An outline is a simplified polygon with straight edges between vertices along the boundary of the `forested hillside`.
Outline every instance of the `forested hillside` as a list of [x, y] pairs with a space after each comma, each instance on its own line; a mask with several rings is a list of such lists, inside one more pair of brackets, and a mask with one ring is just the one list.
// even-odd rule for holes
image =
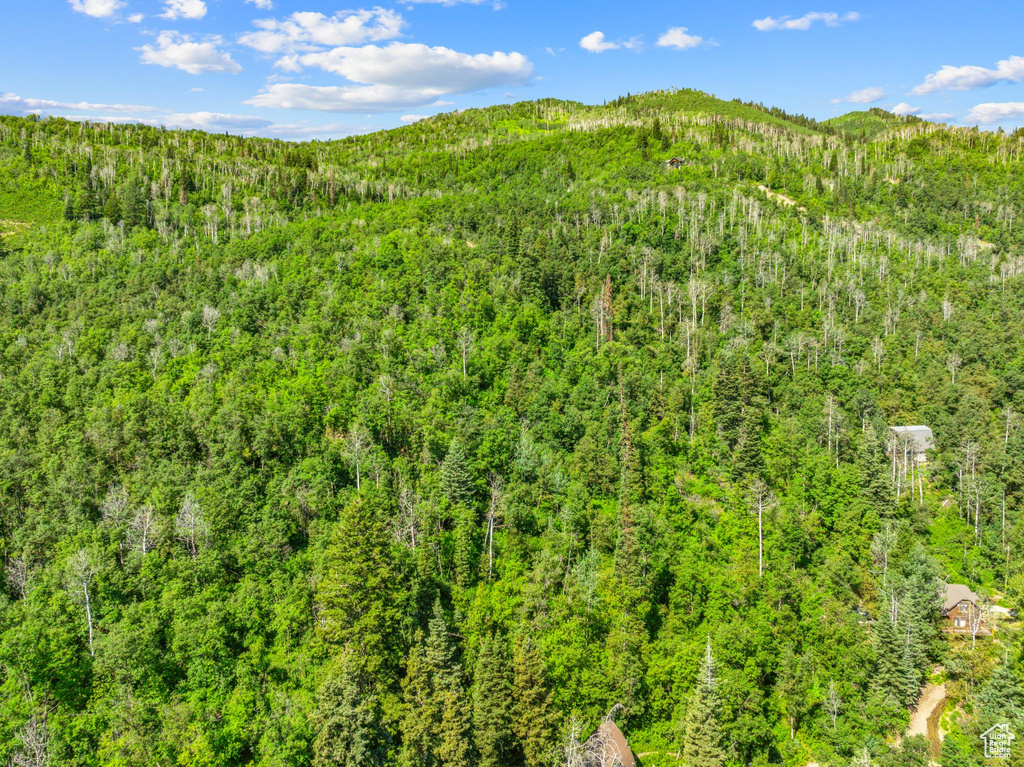
[[[398, 765], [418, 767], [577, 765], [578, 745], [610, 711], [645, 765], [928, 765], [929, 744], [902, 736], [925, 681], [944, 680], [947, 697], [941, 765], [982, 765], [981, 731], [1007, 721], [1024, 737], [1021, 641], [1011, 618], [991, 637], [951, 637], [941, 630], [943, 582], [963, 583], [1011, 610], [1024, 604], [1024, 137], [952, 128], [872, 110], [825, 123], [688, 90], [625, 97], [600, 107], [549, 100], [437, 116], [391, 132], [306, 144], [130, 126], [0, 117], [0, 539], [6, 576], [0, 600], [0, 760], [14, 765]], [[891, 424], [932, 427], [936, 445], [923, 471], [889, 456]]]

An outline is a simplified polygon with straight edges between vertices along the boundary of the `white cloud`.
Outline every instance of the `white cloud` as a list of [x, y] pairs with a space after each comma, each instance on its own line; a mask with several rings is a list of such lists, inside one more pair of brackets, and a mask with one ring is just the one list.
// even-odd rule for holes
[[414, 107], [443, 105], [437, 98], [443, 92], [438, 89], [411, 89], [385, 85], [351, 86], [315, 86], [293, 83], [274, 83], [244, 103], [254, 106], [268, 108], [314, 110], [318, 111], [359, 113], [405, 109]]
[[129, 16], [125, 19], [130, 23], [136, 24], [141, 22], [145, 17], [145, 15], [141, 13], [136, 13]]
[[795, 18], [788, 16], [784, 16], [777, 18], [769, 17], [753, 21], [752, 26], [761, 31], [795, 30], [806, 31], [816, 22], [823, 22], [826, 26], [833, 27], [840, 26], [842, 22], [852, 22], [860, 19], [860, 14], [856, 12], [848, 12], [842, 15], [834, 12], [810, 12], [801, 17]]
[[917, 95], [925, 95], [944, 90], [970, 90], [976, 88], [989, 86], [999, 82], [1018, 82], [1024, 79], [1024, 56], [1012, 56], [998, 62], [994, 70], [978, 66], [965, 66], [957, 67], [945, 65], [937, 72], [927, 75], [924, 82], [911, 91]]
[[601, 53], [609, 50], [618, 49], [620, 45], [606, 40], [603, 32], [599, 31], [595, 31], [583, 37], [579, 42], [580, 47], [592, 53]]
[[165, 10], [161, 17], [167, 19], [172, 19], [182, 18], [195, 20], [205, 17], [207, 10], [204, 0], [165, 0]]
[[253, 4], [260, 10], [270, 10], [273, 8], [273, 4], [272, 0], [245, 0], [246, 3]]
[[905, 102], [901, 102], [892, 108], [892, 113], [900, 116], [915, 115], [920, 112], [920, 107], [915, 107]]
[[443, 47], [431, 47], [421, 44], [393, 42], [386, 46], [338, 47], [328, 51], [302, 55], [297, 60], [304, 66], [315, 66], [332, 73], [340, 75], [353, 82], [377, 86], [388, 86], [410, 90], [420, 90], [433, 95], [471, 92], [502, 85], [521, 85], [527, 81], [533, 69], [532, 63], [522, 54], [515, 52], [471, 55]]
[[300, 72], [303, 68], [298, 54], [291, 54], [284, 56], [274, 62], [274, 66], [288, 72]]
[[138, 123], [148, 125], [251, 136], [256, 135], [292, 139], [315, 138], [335, 138], [378, 130], [380, 126], [339, 123], [314, 124], [303, 122], [277, 124], [261, 116], [207, 112], [175, 113], [150, 106], [83, 102], [64, 102], [50, 99], [22, 98], [14, 94], [0, 92], [0, 114], [18, 115], [39, 114], [60, 116], [71, 120], [113, 123]]
[[41, 114], [70, 111], [117, 112], [131, 113], [136, 112], [150, 112], [157, 111], [155, 107], [125, 104], [109, 104], [86, 102], [68, 102], [46, 99], [22, 98], [12, 93], [0, 93], [0, 113], [14, 115]]
[[264, 53], [269, 54], [316, 50], [320, 48], [380, 41], [399, 37], [406, 21], [397, 12], [377, 7], [371, 10], [343, 11], [330, 17], [318, 12], [296, 12], [284, 19], [262, 19], [253, 21], [258, 30], [241, 36], [238, 42]]
[[675, 27], [669, 29], [659, 37], [656, 43], [659, 47], [673, 47], [681, 50], [696, 47], [705, 42], [701, 36], [693, 35], [689, 34], [686, 27]]
[[400, 121], [404, 123], [412, 123], [417, 122], [424, 119], [426, 119], [430, 116], [428, 115], [407, 114], [400, 117]]
[[969, 111], [964, 120], [964, 123], [989, 125], [1012, 119], [1024, 117], [1024, 102], [990, 102], [976, 105]]
[[237, 132], [258, 130], [272, 125], [272, 121], [260, 117], [249, 115], [238, 115], [202, 111], [190, 113], [173, 113], [150, 120], [149, 122], [175, 128], [203, 130], [209, 132]]
[[938, 122], [945, 122], [950, 120], [956, 116], [954, 113], [930, 113], [928, 114], [920, 114], [918, 115], [921, 119]]
[[97, 18], [105, 18], [110, 17], [125, 4], [120, 0], [69, 0], [69, 3], [74, 11], [82, 13]]
[[438, 100], [443, 96], [471, 92], [503, 85], [520, 85], [526, 82], [532, 72], [532, 62], [517, 52], [469, 55], [446, 48], [394, 42], [387, 46], [339, 47], [326, 52], [306, 54], [289, 60], [285, 68], [301, 65], [314, 66], [341, 76], [359, 85], [339, 86], [313, 86], [295, 83], [274, 83], [245, 103], [261, 107], [361, 113], [443, 105], [449, 103]]
[[836, 104], [843, 103], [852, 103], [865, 104], [874, 103], [886, 97], [886, 93], [883, 87], [875, 86], [853, 91], [841, 98], [830, 99], [830, 103]]
[[372, 132], [381, 128], [371, 125], [355, 125], [347, 123], [332, 123], [320, 124], [298, 123], [285, 123], [281, 124], [273, 124], [261, 130], [257, 131], [258, 135], [295, 140], [308, 139], [333, 139]]
[[418, 4], [438, 4], [449, 7], [461, 4], [468, 4], [477, 5], [489, 3], [493, 6], [494, 10], [500, 10], [505, 7], [505, 3], [501, 0], [407, 0], [407, 2]]
[[242, 71], [242, 67], [232, 59], [230, 55], [219, 50], [217, 46], [223, 42], [219, 36], [208, 36], [201, 42], [194, 42], [190, 36], [171, 31], [164, 31], [158, 35], [156, 46], [144, 45], [136, 49], [142, 53], [141, 61], [146, 64], [153, 64], [164, 67], [173, 67], [195, 75], [205, 72], [222, 72], [236, 74]]

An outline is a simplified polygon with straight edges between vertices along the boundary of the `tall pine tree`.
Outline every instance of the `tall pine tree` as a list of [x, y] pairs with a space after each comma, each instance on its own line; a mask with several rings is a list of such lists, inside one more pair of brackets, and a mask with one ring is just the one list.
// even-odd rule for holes
[[460, 504], [470, 505], [475, 491], [475, 478], [464, 448], [460, 439], [456, 437], [451, 442], [440, 472], [441, 487], [444, 494], [453, 506]]
[[396, 668], [398, 661], [396, 654], [398, 629], [401, 616], [395, 592], [398, 577], [391, 558], [388, 535], [382, 523], [374, 500], [360, 495], [342, 511], [325, 555], [325, 573], [318, 589], [318, 596], [323, 608], [324, 621], [323, 636], [330, 644], [347, 646], [362, 656], [365, 669], [372, 676]]
[[458, 649], [453, 640], [439, 598], [435, 603], [427, 637], [411, 653], [403, 686], [405, 693], [406, 711], [403, 727], [403, 746], [401, 761], [403, 767], [468, 767], [474, 763], [471, 710], [467, 703], [462, 668], [458, 661]]
[[559, 717], [553, 703], [545, 670], [535, 644], [530, 638], [520, 637], [516, 643], [514, 658], [514, 730], [519, 739], [527, 765], [539, 766], [551, 763], [556, 749]]
[[482, 639], [475, 668], [473, 693], [474, 737], [481, 767], [500, 767], [516, 762], [516, 748], [517, 744], [513, 730], [513, 718], [515, 710], [513, 695], [513, 679], [507, 643], [503, 637], [485, 635]]
[[440, 729], [441, 713], [437, 706], [438, 702], [433, 693], [433, 676], [430, 664], [426, 659], [425, 642], [421, 631], [410, 653], [403, 682], [405, 713], [402, 725], [402, 748], [399, 761], [402, 767], [432, 767], [436, 764], [434, 751], [437, 735]]
[[370, 767], [387, 764], [391, 737], [384, 727], [381, 701], [370, 678], [358, 669], [359, 661], [351, 654], [346, 654], [334, 664], [320, 690], [312, 721], [316, 735], [313, 746], [313, 767]]
[[710, 636], [706, 646], [706, 652], [699, 671], [696, 686], [692, 694], [686, 716], [685, 725], [684, 762], [690, 767], [723, 767], [726, 757], [722, 739], [720, 716], [722, 702], [717, 688], [718, 684], [712, 652]]

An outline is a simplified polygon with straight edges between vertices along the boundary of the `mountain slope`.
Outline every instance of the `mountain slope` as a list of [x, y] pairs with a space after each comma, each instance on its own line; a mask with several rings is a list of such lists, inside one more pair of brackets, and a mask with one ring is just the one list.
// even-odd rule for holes
[[[848, 762], [868, 744], [880, 764], [914, 756], [890, 747], [933, 664], [949, 660], [947, 687], [966, 712], [958, 728], [972, 734], [1019, 689], [1019, 638], [1008, 631], [1006, 675], [989, 684], [986, 656], [942, 641], [940, 577], [1020, 598], [1024, 481], [1021, 185], [1020, 139], [907, 121], [869, 136], [684, 90], [628, 97], [601, 107], [548, 100], [442, 115], [393, 131], [309, 145], [125, 126], [0, 118], [0, 218], [14, 221], [0, 240], [0, 502], [7, 582], [0, 600], [0, 759], [45, 752], [51, 765], [563, 764], [567, 742], [593, 730], [610, 709], [646, 765], [673, 764], [699, 728], [704, 748], [722, 747], [730, 764]], [[889, 456], [889, 424], [931, 425], [937, 446], [926, 472]], [[706, 728], [686, 726], [700, 668], [721, 702]]]

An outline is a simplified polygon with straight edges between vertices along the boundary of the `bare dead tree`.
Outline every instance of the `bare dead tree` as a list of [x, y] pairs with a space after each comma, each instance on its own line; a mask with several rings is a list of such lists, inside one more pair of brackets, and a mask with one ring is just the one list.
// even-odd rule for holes
[[866, 746], [856, 753], [851, 762], [851, 767], [871, 767], [872, 764], [870, 751]]
[[490, 493], [490, 498], [485, 539], [488, 552], [488, 580], [492, 578], [493, 562], [493, 540], [498, 517], [500, 516], [504, 497], [504, 485], [502, 477], [495, 473], [491, 473], [488, 482]]
[[828, 685], [824, 703], [825, 710], [832, 722], [833, 730], [835, 733], [837, 726], [837, 719], [842, 707], [843, 702], [839, 694], [834, 680], [830, 680]]
[[371, 444], [369, 436], [360, 424], [355, 424], [345, 439], [347, 449], [354, 463], [356, 471], [357, 487], [357, 491], [361, 490], [361, 463], [366, 451]]
[[962, 364], [962, 360], [959, 354], [953, 352], [948, 356], [946, 365], [947, 369], [951, 374], [951, 383], [955, 385], [955, 379], [957, 371], [959, 370]]
[[130, 523], [129, 532], [129, 540], [133, 548], [138, 548], [144, 557], [152, 548], [155, 535], [155, 512], [152, 506], [145, 503], [136, 510]]
[[881, 572], [882, 580], [882, 589], [885, 590], [887, 583], [887, 573], [890, 562], [891, 553], [896, 542], [897, 536], [891, 524], [887, 523], [884, 528], [878, 531], [872, 539], [871, 548], [872, 557], [876, 567]]
[[976, 647], [976, 641], [978, 637], [991, 621], [992, 615], [991, 605], [987, 599], [979, 598], [978, 603], [971, 603], [967, 619], [968, 627], [972, 640], [972, 648]]
[[90, 655], [94, 655], [94, 633], [91, 602], [89, 587], [96, 573], [96, 567], [88, 550], [83, 548], [79, 550], [70, 557], [67, 567], [68, 576], [72, 589], [72, 593], [76, 600], [80, 599], [84, 606], [87, 618], [88, 640]]
[[764, 513], [774, 508], [777, 503], [777, 499], [762, 478], [758, 477], [751, 482], [748, 495], [751, 511], [757, 515], [758, 523], [758, 553], [759, 577], [763, 577], [763, 539]]
[[16, 767], [45, 767], [49, 764], [48, 753], [48, 734], [46, 717], [33, 712], [29, 719], [18, 733], [19, 746], [11, 758], [11, 766]]
[[26, 561], [22, 558], [17, 557], [13, 557], [8, 560], [6, 570], [6, 576], [8, 585], [23, 599], [27, 598], [28, 568]]
[[186, 495], [175, 521], [175, 529], [178, 539], [185, 547], [194, 561], [205, 546], [209, 533], [209, 529], [200, 505], [194, 495], [190, 492]]
[[202, 308], [202, 324], [207, 329], [208, 335], [208, 339], [212, 334], [212, 332], [216, 325], [221, 315], [220, 309], [207, 305]]
[[465, 380], [467, 369], [467, 360], [468, 354], [473, 344], [473, 333], [471, 329], [467, 327], [463, 327], [458, 334], [457, 340], [461, 354], [462, 362], [462, 376]]
[[121, 484], [111, 484], [100, 504], [100, 509], [103, 522], [114, 527], [121, 527], [127, 519], [129, 502], [126, 489]]
[[158, 345], [151, 348], [147, 354], [147, 358], [153, 379], [155, 381], [157, 377], [157, 373], [159, 366], [162, 362], [163, 354], [162, 346]]
[[578, 718], [574, 714], [570, 720], [569, 726], [563, 742], [563, 750], [562, 763], [563, 767], [588, 767], [586, 756], [586, 745], [582, 741], [582, 726]]
[[100, 505], [102, 523], [114, 529], [118, 542], [118, 552], [119, 562], [123, 562], [123, 547], [122, 534], [123, 528], [128, 519], [129, 509], [127, 490], [120, 484], [115, 483], [110, 486]]
[[394, 529], [394, 533], [398, 542], [415, 551], [417, 544], [417, 537], [420, 525], [419, 498], [411, 488], [402, 483], [397, 498], [399, 513]]

